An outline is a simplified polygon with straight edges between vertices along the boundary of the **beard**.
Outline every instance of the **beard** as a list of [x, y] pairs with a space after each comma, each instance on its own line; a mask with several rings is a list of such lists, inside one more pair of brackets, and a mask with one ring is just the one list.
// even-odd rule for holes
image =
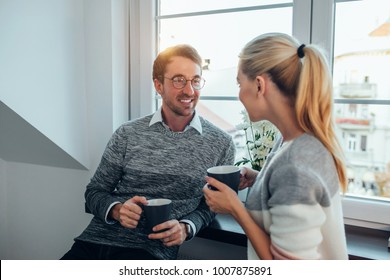
[[198, 97], [196, 95], [192, 96], [186, 95], [182, 95], [175, 98], [170, 99], [168, 98], [163, 98], [163, 101], [168, 109], [173, 113], [178, 116], [187, 117], [193, 115], [196, 106], [198, 101]]

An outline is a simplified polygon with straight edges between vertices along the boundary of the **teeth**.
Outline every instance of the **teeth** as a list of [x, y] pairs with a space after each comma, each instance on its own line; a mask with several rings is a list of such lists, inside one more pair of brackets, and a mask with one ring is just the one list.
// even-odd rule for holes
[[185, 103], [189, 103], [193, 100], [189, 99], [183, 99], [179, 101]]

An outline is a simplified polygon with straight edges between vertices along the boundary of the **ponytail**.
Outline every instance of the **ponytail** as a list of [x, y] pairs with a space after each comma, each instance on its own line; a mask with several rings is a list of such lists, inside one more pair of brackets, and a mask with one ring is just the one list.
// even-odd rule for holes
[[327, 62], [325, 58], [318, 48], [311, 46], [304, 47], [304, 57], [300, 74], [295, 105], [298, 122], [302, 129], [306, 132], [314, 136], [321, 141], [324, 146], [329, 150], [334, 160], [342, 190], [345, 192], [347, 187], [347, 178], [346, 171], [343, 159], [343, 153], [340, 145], [337, 139], [332, 118], [333, 116], [333, 100], [332, 95], [333, 89], [331, 76]]

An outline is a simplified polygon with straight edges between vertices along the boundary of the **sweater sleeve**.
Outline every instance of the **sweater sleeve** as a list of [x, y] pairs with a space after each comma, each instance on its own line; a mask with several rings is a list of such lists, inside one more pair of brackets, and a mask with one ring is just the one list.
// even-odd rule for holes
[[325, 218], [322, 208], [318, 205], [295, 205], [291, 206], [276, 206], [270, 209], [273, 222], [270, 229], [271, 235], [271, 249], [275, 258], [278, 259], [318, 259], [319, 257], [317, 247], [322, 241], [321, 226], [324, 222]]
[[270, 233], [271, 239], [271, 249], [275, 258], [286, 259], [319, 259], [318, 247], [323, 240], [321, 229], [326, 220], [326, 215], [324, 209], [329, 203], [329, 199], [324, 199], [327, 195], [326, 191], [319, 178], [316, 174], [312, 174], [309, 170], [301, 168], [295, 165], [287, 165], [279, 168], [272, 176], [270, 183], [270, 192], [269, 209], [271, 217]]
[[123, 170], [122, 164], [125, 156], [126, 144], [126, 137], [123, 131], [123, 127], [120, 127], [112, 136], [107, 145], [104, 152], [100, 163], [94, 175], [87, 186], [85, 192], [86, 208], [94, 215], [105, 221], [108, 208], [118, 201], [118, 199], [114, 194], [115, 188], [122, 176]]

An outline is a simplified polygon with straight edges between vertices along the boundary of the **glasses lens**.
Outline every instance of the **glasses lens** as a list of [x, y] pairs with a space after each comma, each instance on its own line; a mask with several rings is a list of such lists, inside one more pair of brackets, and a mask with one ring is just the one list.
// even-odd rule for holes
[[[180, 89], [184, 88], [188, 82], [184, 77], [178, 76], [179, 77], [175, 77], [172, 79], [173, 85], [175, 88]], [[203, 78], [198, 77], [191, 80], [191, 84], [194, 89], [199, 90], [204, 87], [205, 81]]]
[[186, 79], [185, 81], [184, 77], [175, 77], [172, 79], [173, 85], [174, 87], [178, 89], [184, 88], [186, 84]]
[[193, 88], [197, 90], [201, 90], [199, 89], [203, 88], [205, 81], [203, 78], [194, 78], [191, 82]]

